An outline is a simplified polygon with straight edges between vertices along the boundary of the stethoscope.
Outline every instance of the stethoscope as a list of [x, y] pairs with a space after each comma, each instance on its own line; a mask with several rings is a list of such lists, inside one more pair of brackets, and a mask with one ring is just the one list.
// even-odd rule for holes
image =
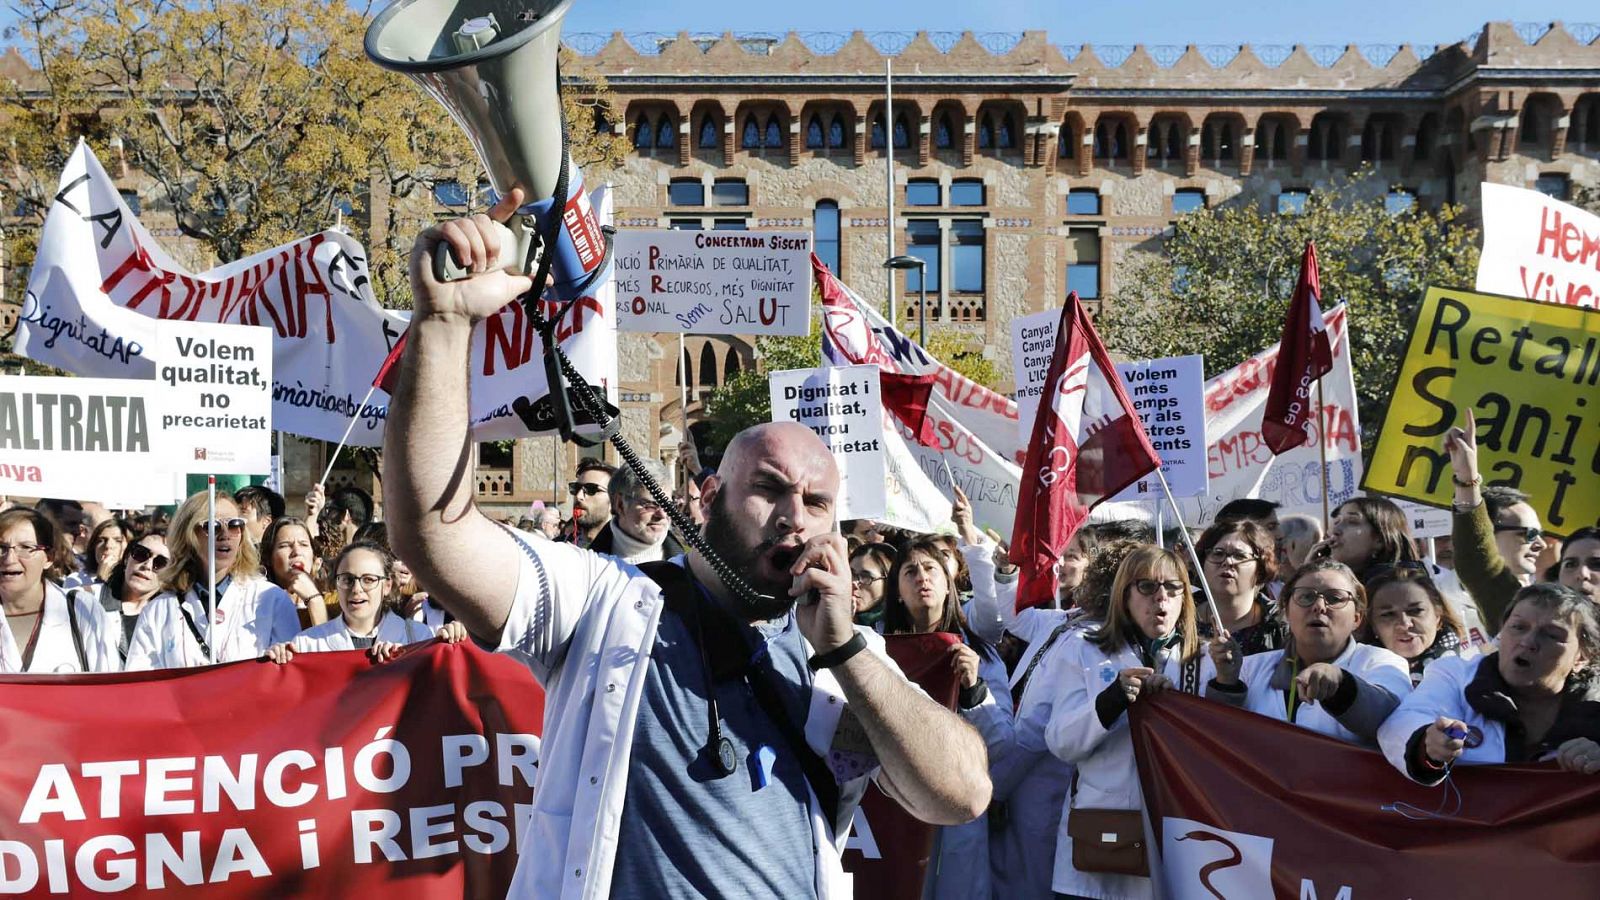
[[720, 778], [733, 774], [737, 768], [737, 757], [735, 748], [731, 740], [723, 735], [714, 672], [712, 667], [705, 634], [703, 604], [707, 600], [704, 587], [696, 583], [699, 594], [693, 613], [693, 625], [702, 668], [703, 685], [707, 698], [708, 736], [703, 752]]

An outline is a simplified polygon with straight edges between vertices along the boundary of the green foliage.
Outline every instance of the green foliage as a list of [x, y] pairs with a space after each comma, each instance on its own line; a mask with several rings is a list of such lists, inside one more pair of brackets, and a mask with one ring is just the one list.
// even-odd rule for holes
[[1370, 446], [1387, 410], [1389, 392], [1426, 285], [1472, 286], [1478, 261], [1479, 232], [1463, 222], [1460, 206], [1389, 214], [1370, 173], [1361, 173], [1310, 193], [1302, 215], [1266, 214], [1253, 204], [1197, 212], [1182, 217], [1160, 253], [1135, 254], [1119, 272], [1117, 285], [1096, 325], [1110, 347], [1137, 359], [1202, 352], [1208, 378], [1237, 364], [1278, 340], [1306, 240], [1316, 241], [1325, 310], [1338, 300], [1348, 303], [1355, 379], [1365, 442]]
[[973, 348], [974, 337], [960, 332], [942, 329], [931, 332], [926, 350], [933, 357], [978, 384], [993, 388], [1002, 382], [1004, 378], [999, 368], [978, 349]]
[[820, 320], [819, 316], [814, 318], [811, 335], [798, 337], [759, 337], [756, 341], [756, 350], [759, 355], [760, 369], [742, 371], [710, 394], [705, 405], [706, 420], [711, 424], [711, 442], [716, 449], [725, 448], [734, 435], [747, 427], [771, 421], [770, 393], [767, 372], [790, 369], [813, 368], [821, 365]]

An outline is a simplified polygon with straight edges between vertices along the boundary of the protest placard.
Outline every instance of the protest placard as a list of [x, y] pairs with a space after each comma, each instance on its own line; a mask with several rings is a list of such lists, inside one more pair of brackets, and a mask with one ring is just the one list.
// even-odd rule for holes
[[881, 517], [886, 506], [882, 400], [878, 368], [870, 365], [774, 371], [769, 376], [773, 422], [794, 421], [805, 425], [817, 433], [834, 454], [841, 475], [836, 510], [838, 520]]
[[1452, 502], [1451, 467], [1442, 440], [1449, 428], [1464, 424], [1467, 408], [1476, 415], [1479, 469], [1486, 484], [1505, 484], [1526, 492], [1547, 529], [1560, 536], [1600, 518], [1600, 492], [1590, 489], [1600, 467], [1600, 311], [1430, 286], [1423, 298], [1363, 485], [1368, 490], [1442, 506]]
[[626, 229], [614, 235], [617, 325], [621, 331], [803, 336], [810, 330], [811, 234], [797, 232], [699, 231]]
[[1401, 499], [1395, 501], [1405, 516], [1409, 528], [1413, 537], [1420, 538], [1449, 537], [1452, 532], [1452, 511]]
[[157, 445], [159, 452], [173, 470], [193, 474], [266, 474], [272, 472], [272, 333], [270, 328], [182, 321], [160, 320], [155, 327], [155, 341], [149, 351], [156, 362], [156, 378], [164, 390]]
[[125, 505], [165, 504], [172, 501], [172, 478], [156, 437], [164, 407], [161, 387], [155, 381], [34, 376], [0, 376], [0, 493], [39, 497], [76, 497], [123, 501]]
[[1600, 305], [1600, 217], [1537, 191], [1485, 182], [1482, 188], [1483, 246], [1475, 284], [1477, 292], [1507, 295], [1553, 303], [1593, 308]]
[[[1190, 355], [1133, 362], [1117, 363], [1116, 367], [1153, 447], [1161, 457], [1163, 474], [1174, 497], [1201, 497], [1207, 493], [1207, 451], [1204, 394], [1204, 368], [1202, 355]], [[1136, 482], [1117, 496], [1116, 501], [1162, 498], [1160, 482], [1152, 476]]]
[[1015, 318], [1011, 321], [1012, 354], [1019, 436], [1024, 445], [1030, 438], [1040, 398], [1045, 389], [1045, 383], [1056, 341], [1056, 329], [1061, 315], [1058, 309]]

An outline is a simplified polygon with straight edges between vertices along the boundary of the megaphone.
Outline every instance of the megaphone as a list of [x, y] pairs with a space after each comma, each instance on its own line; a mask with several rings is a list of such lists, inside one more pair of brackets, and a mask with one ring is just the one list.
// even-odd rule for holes
[[[566, 151], [557, 72], [561, 22], [574, 0], [396, 0], [369, 25], [364, 42], [366, 54], [379, 65], [409, 76], [446, 108], [471, 141], [499, 196], [521, 187], [527, 200], [501, 236], [499, 268], [530, 275], [535, 252], [552, 255], [553, 290], [561, 300], [575, 299], [605, 260], [605, 239], [585, 192], [581, 173]], [[468, 275], [446, 245], [439, 245], [434, 262], [434, 276], [443, 282]], [[565, 168], [565, 195], [556, 200]], [[554, 229], [553, 246], [539, 246]]]

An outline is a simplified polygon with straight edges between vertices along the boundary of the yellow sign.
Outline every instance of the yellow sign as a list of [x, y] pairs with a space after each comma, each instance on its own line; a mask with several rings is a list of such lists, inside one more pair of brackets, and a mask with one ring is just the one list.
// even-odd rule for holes
[[1547, 529], [1561, 536], [1600, 519], [1600, 311], [1430, 286], [1422, 302], [1363, 487], [1370, 491], [1448, 507], [1453, 497], [1451, 466], [1442, 438], [1450, 427], [1463, 423], [1468, 406], [1476, 416], [1480, 472], [1486, 484], [1504, 484], [1527, 492]]

